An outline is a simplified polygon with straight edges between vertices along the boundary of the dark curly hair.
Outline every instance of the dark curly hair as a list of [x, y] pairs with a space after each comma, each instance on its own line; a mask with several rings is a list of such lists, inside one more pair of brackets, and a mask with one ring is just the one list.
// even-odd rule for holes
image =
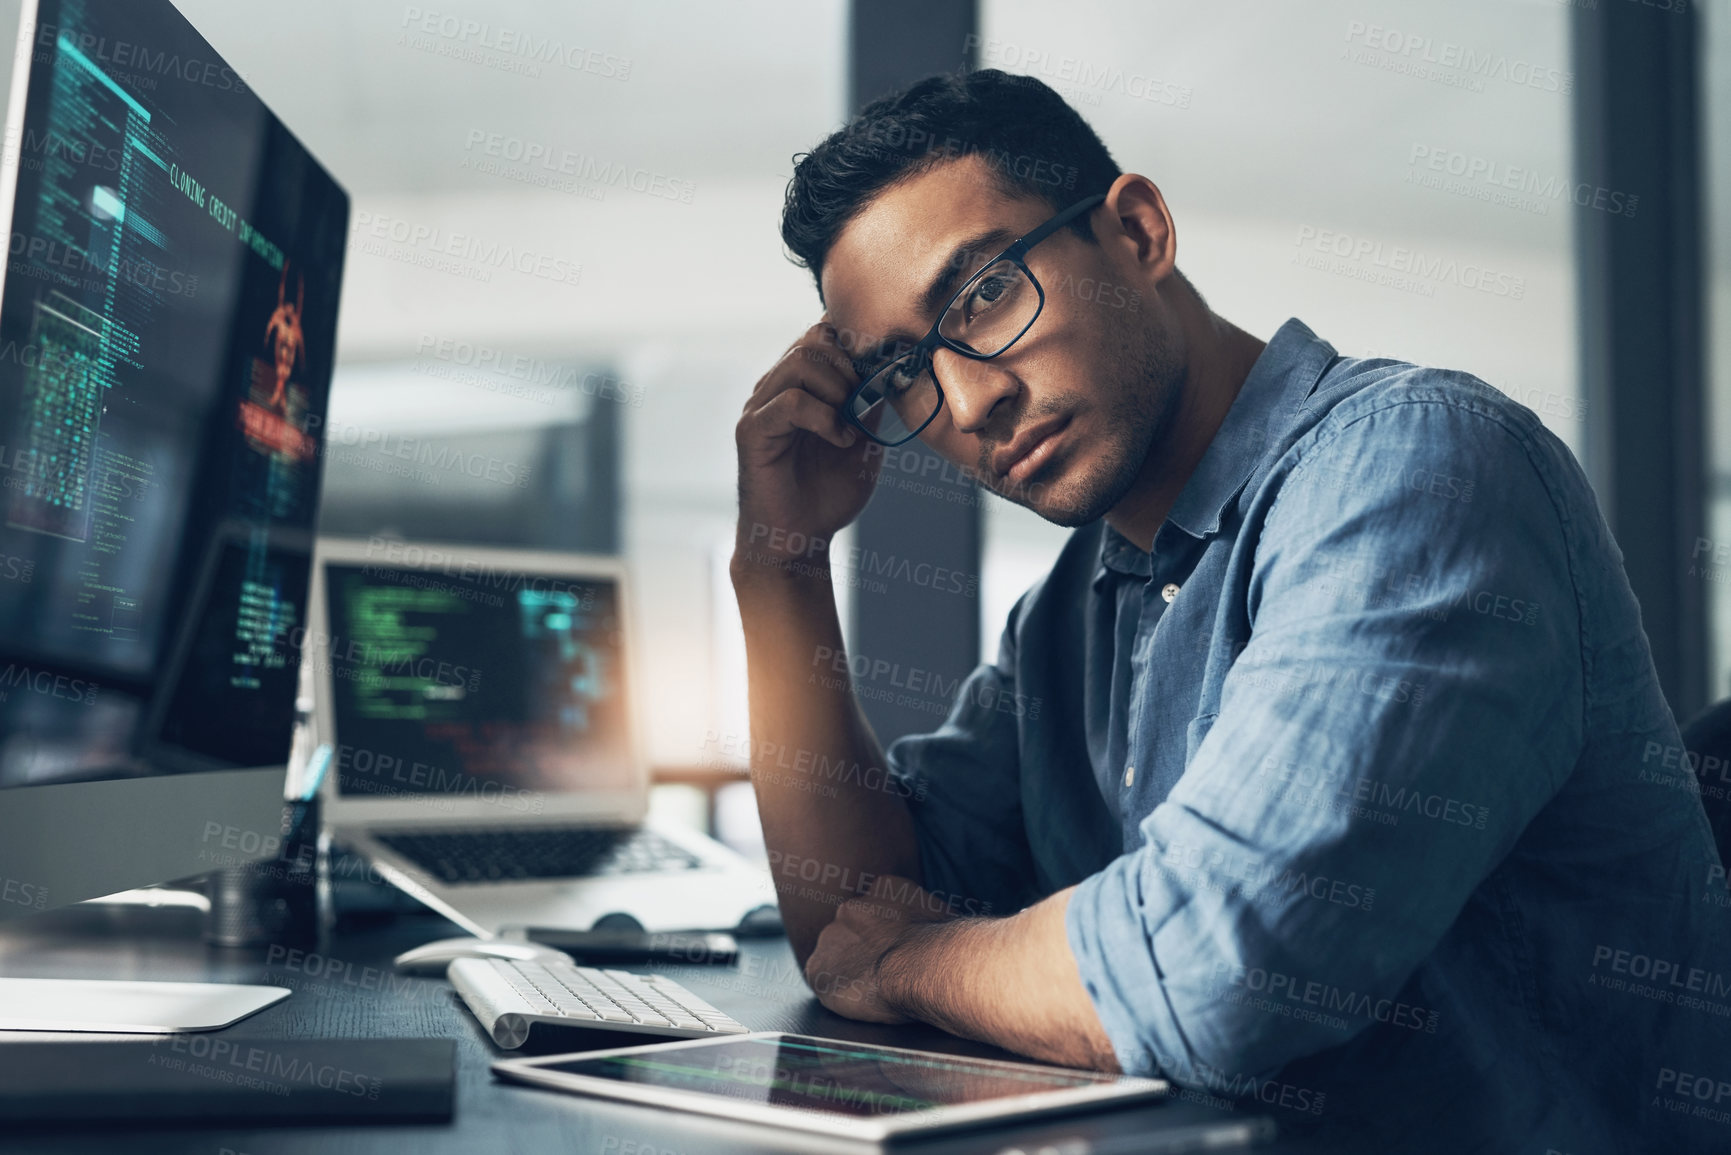
[[[930, 77], [868, 105], [853, 120], [797, 159], [785, 198], [780, 234], [793, 260], [821, 282], [823, 262], [842, 229], [878, 192], [941, 163], [969, 156], [983, 157], [1006, 195], [1036, 197], [1049, 203], [1055, 212], [1092, 193], [1105, 192], [1121, 171], [1097, 133], [1052, 89], [1037, 79], [989, 69]], [[1086, 216], [1069, 226], [1087, 240], [1094, 238]]]

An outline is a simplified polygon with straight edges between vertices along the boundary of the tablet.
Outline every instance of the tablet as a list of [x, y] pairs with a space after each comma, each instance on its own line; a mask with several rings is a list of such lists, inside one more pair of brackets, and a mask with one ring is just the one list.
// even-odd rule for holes
[[1016, 1062], [996, 1061], [771, 1032], [494, 1062], [491, 1069], [502, 1078], [569, 1091], [857, 1139], [874, 1140], [1021, 1119], [1029, 1116], [1161, 1098], [1170, 1090], [1167, 1082]]

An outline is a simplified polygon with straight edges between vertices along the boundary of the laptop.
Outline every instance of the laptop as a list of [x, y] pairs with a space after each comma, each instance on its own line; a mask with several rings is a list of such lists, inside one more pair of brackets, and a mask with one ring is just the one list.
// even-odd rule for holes
[[302, 675], [312, 681], [317, 734], [333, 750], [321, 797], [334, 838], [369, 860], [388, 881], [479, 936], [530, 927], [589, 929], [605, 916], [627, 915], [648, 931], [727, 930], [776, 900], [767, 873], [718, 842], [690, 829], [647, 821], [650, 782], [639, 727], [629, 585], [623, 563], [613, 558], [368, 539], [324, 539], [317, 546]]

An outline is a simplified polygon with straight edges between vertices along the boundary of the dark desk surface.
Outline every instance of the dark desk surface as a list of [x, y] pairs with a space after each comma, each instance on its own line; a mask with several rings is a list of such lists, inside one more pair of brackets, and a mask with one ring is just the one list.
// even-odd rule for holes
[[[230, 1039], [415, 1036], [450, 1037], [459, 1043], [455, 1121], [447, 1125], [331, 1127], [87, 1130], [0, 1136], [0, 1152], [113, 1152], [121, 1138], [129, 1155], [159, 1152], [252, 1155], [286, 1152], [403, 1152], [407, 1153], [562, 1152], [602, 1155], [699, 1155], [772, 1151], [872, 1150], [819, 1137], [499, 1083], [487, 1069], [501, 1054], [443, 979], [398, 977], [388, 969], [391, 956], [418, 943], [459, 933], [450, 923], [427, 914], [338, 928], [324, 952], [290, 956], [282, 947], [244, 951], [207, 947], [198, 940], [202, 915], [187, 909], [75, 907], [0, 926], [0, 974], [11, 977], [183, 979], [265, 983], [292, 988], [294, 996], [222, 1032]], [[756, 1030], [780, 1030], [964, 1054], [1005, 1057], [1002, 1052], [921, 1026], [887, 1027], [853, 1022], [824, 1010], [804, 987], [785, 939], [742, 941], [742, 957], [734, 967], [655, 966]], [[1014, 1145], [1030, 1151], [1080, 1135], [1124, 1154], [1156, 1148], [1132, 1141], [1179, 1119], [1233, 1117], [1230, 1112], [1196, 1102], [1174, 1101], [1158, 1106], [973, 1133], [896, 1148], [899, 1152], [995, 1152]], [[1254, 1149], [1272, 1155], [1296, 1149], [1279, 1142]], [[0, 1032], [0, 1043], [41, 1037], [26, 1033]], [[555, 1049], [586, 1049], [581, 1039]], [[621, 1045], [612, 1034], [594, 1045]]]

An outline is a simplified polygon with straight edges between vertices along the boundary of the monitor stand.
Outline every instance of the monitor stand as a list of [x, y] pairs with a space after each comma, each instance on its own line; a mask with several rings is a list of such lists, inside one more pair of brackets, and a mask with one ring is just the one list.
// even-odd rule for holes
[[224, 1028], [288, 997], [292, 991], [285, 987], [197, 982], [15, 978], [0, 978], [0, 1030], [158, 1034], [207, 1031]]

